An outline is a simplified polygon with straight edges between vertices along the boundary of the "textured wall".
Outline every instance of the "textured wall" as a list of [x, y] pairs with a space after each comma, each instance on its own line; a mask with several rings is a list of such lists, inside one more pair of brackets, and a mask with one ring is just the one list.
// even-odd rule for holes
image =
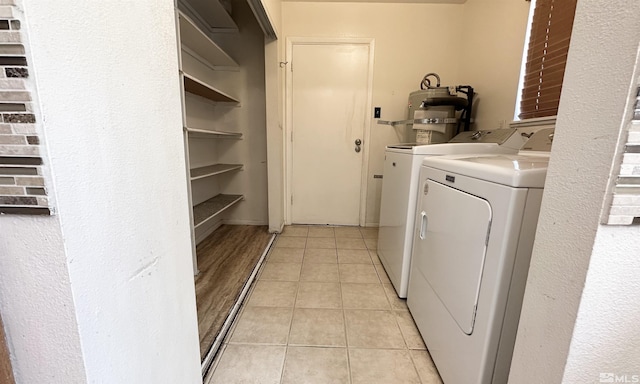
[[171, 0], [57, 2], [23, 1], [33, 66], [41, 111], [58, 215], [53, 217], [0, 217], [2, 227], [0, 269], [0, 301], [19, 383], [201, 383], [190, 242], [185, 159], [182, 131], [174, 4]]
[[634, 329], [638, 316], [637, 308], [638, 286], [637, 279], [638, 263], [638, 227], [604, 227], [599, 225], [609, 179], [614, 172], [614, 158], [621, 132], [625, 131], [632, 114], [637, 80], [634, 73], [640, 32], [637, 16], [640, 12], [640, 3], [616, 0], [608, 2], [582, 1], [578, 3], [556, 128], [556, 132], [527, 285], [510, 378], [512, 383], [570, 383], [599, 382], [599, 372], [639, 371], [637, 355], [638, 336]]
[[[0, 212], [20, 215], [0, 215], [0, 305], [15, 376], [16, 383], [81, 383], [86, 381], [86, 377], [63, 239], [59, 216], [25, 216], [30, 213], [50, 213], [47, 204], [56, 196], [51, 192], [53, 183], [49, 167], [41, 164], [49, 164], [45, 146], [45, 137], [36, 89], [36, 80], [28, 36], [28, 24], [22, 11], [24, 4], [11, 0], [0, 0], [1, 17], [10, 18], [9, 29], [1, 30], [3, 53], [12, 52], [30, 65], [5, 66], [0, 74], [2, 78], [3, 94], [20, 95], [21, 102], [12, 101], [12, 109], [21, 104], [29, 115], [21, 122], [5, 122], [0, 125], [0, 133], [5, 143], [0, 150], [5, 155], [0, 169], [0, 186], [12, 190], [0, 189], [0, 195], [5, 195]], [[40, 194], [33, 196], [26, 189], [17, 191], [28, 177], [35, 186], [28, 187], [41, 189]], [[38, 204], [25, 204], [24, 199], [35, 199]], [[43, 195], [42, 187], [47, 184], [48, 197]]]
[[640, 225], [623, 227], [615, 226], [600, 226], [596, 238], [573, 334], [563, 379], [564, 383], [583, 383], [598, 382], [602, 374], [613, 374], [618, 377], [626, 377], [629, 382], [640, 382], [640, 360], [637, 355], [640, 350], [640, 336], [637, 330], [637, 322], [640, 317], [640, 307], [637, 302], [640, 295], [640, 258]]
[[63, 240], [58, 216], [28, 216], [6, 215], [0, 217], [0, 300], [0, 307], [7, 335], [7, 341], [11, 354], [16, 383], [20, 384], [35, 383], [65, 384], [70, 383], [84, 383], [86, 378], [78, 328]]

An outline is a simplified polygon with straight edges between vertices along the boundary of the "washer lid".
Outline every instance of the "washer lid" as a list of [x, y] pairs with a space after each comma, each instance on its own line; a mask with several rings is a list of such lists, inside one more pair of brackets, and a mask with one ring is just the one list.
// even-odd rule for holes
[[474, 153], [486, 154], [489, 153], [493, 154], [498, 153], [515, 153], [515, 150], [503, 147], [495, 143], [479, 143], [446, 143], [425, 145], [409, 146], [406, 144], [401, 144], [394, 146], [387, 146], [387, 151], [412, 154], [413, 155], [454, 155]]
[[476, 154], [478, 155], [458, 155], [450, 156], [428, 157], [423, 160], [423, 165], [428, 167], [505, 185], [515, 187], [543, 188], [546, 176], [549, 159], [548, 155], [497, 154], [491, 155]]
[[459, 133], [448, 142], [451, 143], [472, 143], [476, 142], [489, 143], [503, 144], [515, 134], [516, 130], [514, 129], [497, 129], [495, 130], [489, 130], [467, 131]]

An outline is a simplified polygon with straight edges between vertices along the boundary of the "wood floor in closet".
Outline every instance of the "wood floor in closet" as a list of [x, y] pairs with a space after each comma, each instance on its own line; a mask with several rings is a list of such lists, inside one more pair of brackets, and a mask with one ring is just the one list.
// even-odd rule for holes
[[271, 237], [266, 226], [223, 225], [201, 242], [196, 249], [199, 273], [195, 280], [198, 323], [200, 341], [201, 359], [205, 356], [220, 330], [226, 318], [236, 301], [244, 285], [260, 257], [267, 246]]

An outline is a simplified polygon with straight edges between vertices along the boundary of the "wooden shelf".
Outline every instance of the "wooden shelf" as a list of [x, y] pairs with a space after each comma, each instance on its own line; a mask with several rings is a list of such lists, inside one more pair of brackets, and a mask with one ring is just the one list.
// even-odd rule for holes
[[242, 195], [231, 195], [219, 194], [193, 207], [194, 228], [197, 228], [211, 219], [217, 216], [240, 201], [244, 198]]
[[211, 85], [203, 81], [198, 79], [193, 76], [183, 72], [184, 81], [184, 85], [185, 91], [208, 99], [217, 102], [235, 103], [239, 103], [239, 100], [217, 89]]
[[185, 129], [191, 137], [198, 138], [219, 138], [234, 139], [238, 139], [242, 138], [243, 134], [242, 133], [214, 130], [209, 130], [193, 128], [185, 127]]
[[196, 180], [225, 173], [237, 170], [239, 170], [244, 166], [241, 164], [216, 164], [212, 165], [190, 169], [191, 181]]
[[230, 15], [218, 0], [181, 0], [180, 2], [188, 9], [199, 16], [202, 22], [208, 26], [212, 32], [220, 32], [237, 31], [238, 27]]
[[187, 48], [191, 51], [190, 54], [199, 56], [214, 67], [238, 68], [239, 66], [229, 55], [196, 26], [192, 20], [182, 12], [178, 12], [181, 41], [183, 48]]

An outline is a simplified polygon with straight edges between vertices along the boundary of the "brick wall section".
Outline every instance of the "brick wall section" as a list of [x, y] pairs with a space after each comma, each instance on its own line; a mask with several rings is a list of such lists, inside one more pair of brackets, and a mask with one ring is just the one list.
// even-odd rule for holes
[[640, 224], [640, 87], [639, 85], [636, 101], [633, 120], [629, 123], [627, 141], [625, 146], [619, 173], [613, 191], [613, 196], [607, 218], [605, 220], [606, 223], [612, 225], [621, 225]]
[[41, 141], [38, 135], [37, 119], [32, 106], [32, 93], [28, 87], [30, 72], [23, 42], [24, 32], [21, 28], [21, 22], [15, 16], [17, 12], [14, 0], [0, 0], [0, 214], [51, 214], [47, 195], [48, 189], [45, 185], [43, 174], [43, 160], [41, 156]]

